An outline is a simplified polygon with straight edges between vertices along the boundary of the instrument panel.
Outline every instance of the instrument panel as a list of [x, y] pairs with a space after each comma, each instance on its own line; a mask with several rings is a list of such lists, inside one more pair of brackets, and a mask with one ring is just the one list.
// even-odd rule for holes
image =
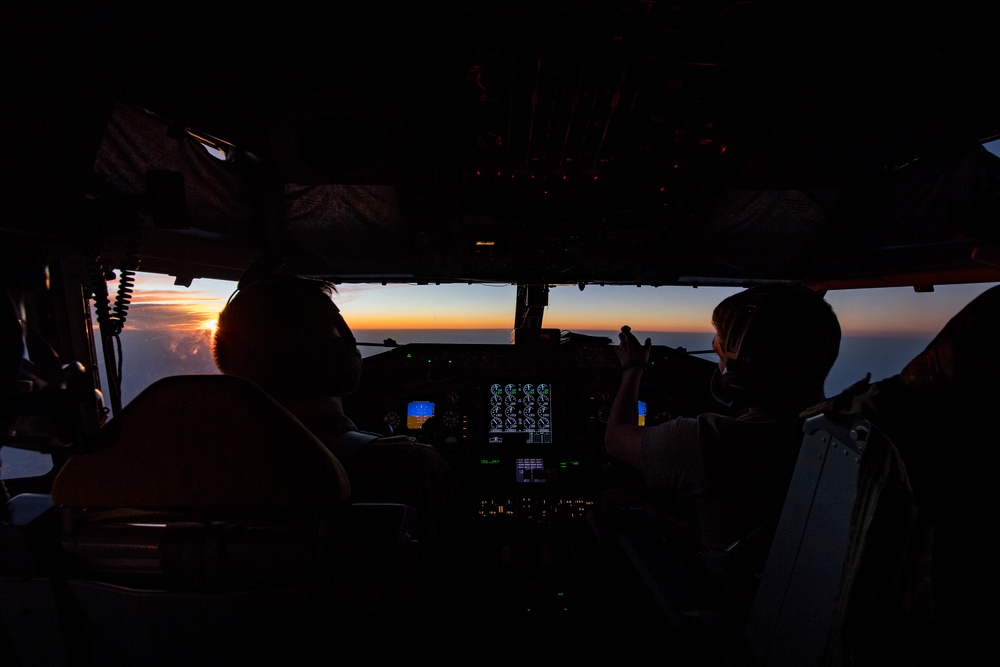
[[[621, 378], [620, 364], [608, 339], [563, 339], [504, 345], [464, 344], [408, 344], [365, 358], [362, 384], [355, 393], [344, 398], [345, 411], [360, 429], [389, 434], [405, 434], [437, 447], [488, 515], [499, 507], [523, 506], [548, 511], [587, 501], [605, 485], [616, 464], [604, 453], [605, 422]], [[666, 346], [655, 346], [640, 389], [639, 422], [651, 426], [672, 417], [719, 409], [708, 389], [715, 363]]]
[[[566, 334], [560, 337], [505, 345], [463, 344], [410, 344], [365, 358], [363, 380], [357, 392], [344, 398], [345, 413], [363, 430], [410, 435], [437, 448], [455, 472], [478, 519], [472, 529], [472, 554], [467, 560], [475, 565], [474, 607], [476, 619], [504, 636], [537, 632], [548, 638], [557, 624], [570, 623], [571, 633], [580, 632], [582, 619], [608, 618], [600, 601], [608, 570], [594, 530], [606, 493], [635, 484], [639, 474], [605, 454], [604, 441], [607, 416], [621, 380], [621, 367], [610, 340]], [[678, 415], [693, 415], [720, 407], [711, 396], [710, 385], [715, 363], [666, 346], [654, 346], [640, 389], [639, 417], [649, 426]]]

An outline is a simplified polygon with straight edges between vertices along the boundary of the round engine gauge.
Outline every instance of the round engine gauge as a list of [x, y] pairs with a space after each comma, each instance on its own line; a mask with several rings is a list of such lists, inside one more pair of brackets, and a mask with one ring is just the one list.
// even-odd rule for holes
[[394, 432], [398, 428], [401, 422], [401, 419], [399, 414], [393, 411], [385, 413], [383, 420]]

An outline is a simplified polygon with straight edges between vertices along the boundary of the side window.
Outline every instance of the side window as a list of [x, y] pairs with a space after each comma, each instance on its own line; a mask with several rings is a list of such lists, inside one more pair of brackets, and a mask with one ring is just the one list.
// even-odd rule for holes
[[52, 471], [53, 464], [51, 455], [38, 452], [10, 447], [0, 447], [0, 481], [7, 480], [40, 477]]
[[[218, 315], [236, 288], [236, 282], [198, 279], [188, 287], [174, 285], [171, 276], [140, 272], [135, 275], [135, 284], [125, 323], [120, 335], [121, 359], [114, 359], [109, 372], [100, 344], [98, 358], [103, 389], [108, 388], [108, 372], [116, 373], [120, 361], [122, 406], [159, 378], [171, 375], [217, 373], [211, 350], [212, 335]], [[510, 308], [516, 288], [509, 285], [376, 285], [337, 285], [333, 298], [361, 344], [362, 354], [366, 356], [385, 350], [379, 344], [391, 338], [401, 344], [413, 342], [509, 342], [512, 318]], [[113, 302], [118, 285], [117, 280], [110, 280], [107, 289]], [[94, 331], [99, 327], [96, 316], [92, 313]]]
[[[941, 328], [964, 306], [996, 283], [938, 285], [930, 293], [916, 293], [912, 287], [892, 287], [827, 291], [826, 298], [837, 314], [842, 330], [840, 354], [827, 378], [826, 393], [831, 397], [870, 373], [872, 382], [894, 375], [926, 346]], [[654, 344], [681, 347], [713, 360], [711, 316], [714, 306], [728, 295], [738, 292], [743, 288], [669, 286], [651, 287], [587, 285], [585, 291], [573, 286], [561, 286], [551, 290], [544, 326], [609, 337], [616, 346], [619, 327], [628, 324], [639, 336], [649, 336]]]
[[[120, 344], [110, 346], [116, 355], [121, 354], [110, 365], [106, 362], [101, 345], [97, 346], [98, 362], [103, 390], [110, 386], [107, 374], [121, 370], [121, 397], [123, 406], [157, 379], [173, 375], [217, 373], [211, 354], [211, 338], [217, 316], [236, 286], [235, 282], [204, 279], [194, 280], [190, 287], [176, 286], [171, 276], [138, 272], [135, 277], [135, 284], [124, 325], [119, 336]], [[114, 301], [118, 285], [117, 280], [108, 281], [109, 300]], [[92, 308], [93, 325], [96, 334], [99, 324]]]

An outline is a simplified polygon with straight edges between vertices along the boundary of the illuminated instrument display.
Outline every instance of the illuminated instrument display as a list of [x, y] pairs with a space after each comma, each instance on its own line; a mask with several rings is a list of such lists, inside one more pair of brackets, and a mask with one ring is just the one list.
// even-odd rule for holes
[[489, 415], [489, 443], [503, 444], [511, 442], [533, 444], [552, 443], [551, 385], [547, 384], [523, 383], [494, 383], [490, 390]]
[[420, 429], [424, 422], [434, 415], [435, 404], [431, 401], [411, 401], [407, 407], [407, 429], [416, 430]]

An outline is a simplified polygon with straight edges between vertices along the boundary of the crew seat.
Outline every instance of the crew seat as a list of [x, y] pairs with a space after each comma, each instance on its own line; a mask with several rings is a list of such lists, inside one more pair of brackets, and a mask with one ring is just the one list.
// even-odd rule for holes
[[899, 614], [899, 596], [904, 577], [913, 576], [903, 565], [909, 551], [919, 546], [916, 499], [903, 460], [893, 442], [864, 416], [832, 412], [813, 415], [804, 420], [802, 445], [746, 627], [738, 629], [720, 616], [711, 595], [650, 524], [642, 508], [617, 518], [615, 535], [667, 620], [666, 631], [694, 645], [684, 645], [692, 664], [763, 667], [811, 667], [858, 664], [914, 664], [915, 656], [904, 632], [908, 620]]
[[804, 423], [804, 440], [745, 634], [759, 667], [909, 664], [921, 664], [914, 628], [913, 592], [920, 587], [922, 551], [929, 544], [918, 521], [918, 501], [903, 459], [893, 442], [872, 421], [855, 414], [831, 412], [808, 417]]
[[[852, 522], [852, 508], [856, 506], [859, 468], [871, 427], [867, 421], [849, 416], [821, 414], [805, 420], [803, 442], [746, 630], [755, 660], [761, 667], [802, 665], [819, 666], [829, 659], [833, 665], [840, 662], [824, 655], [832, 648], [828, 643], [836, 634], [838, 606], [850, 567], [844, 568], [851, 550], [850, 542], [861, 538]], [[860, 556], [859, 546], [854, 547], [855, 556]]]
[[103, 428], [93, 452], [72, 455], [53, 483], [52, 499], [62, 512], [61, 545], [66, 590], [71, 611], [64, 625], [77, 629], [88, 656], [72, 664], [115, 665], [188, 665], [309, 664], [329, 661], [331, 650], [343, 657], [351, 646], [367, 654], [379, 637], [394, 636], [398, 648], [410, 615], [416, 612], [416, 538], [413, 508], [403, 505], [351, 505], [350, 483], [336, 458], [284, 408], [250, 381], [220, 374], [166, 377], [147, 388]]

